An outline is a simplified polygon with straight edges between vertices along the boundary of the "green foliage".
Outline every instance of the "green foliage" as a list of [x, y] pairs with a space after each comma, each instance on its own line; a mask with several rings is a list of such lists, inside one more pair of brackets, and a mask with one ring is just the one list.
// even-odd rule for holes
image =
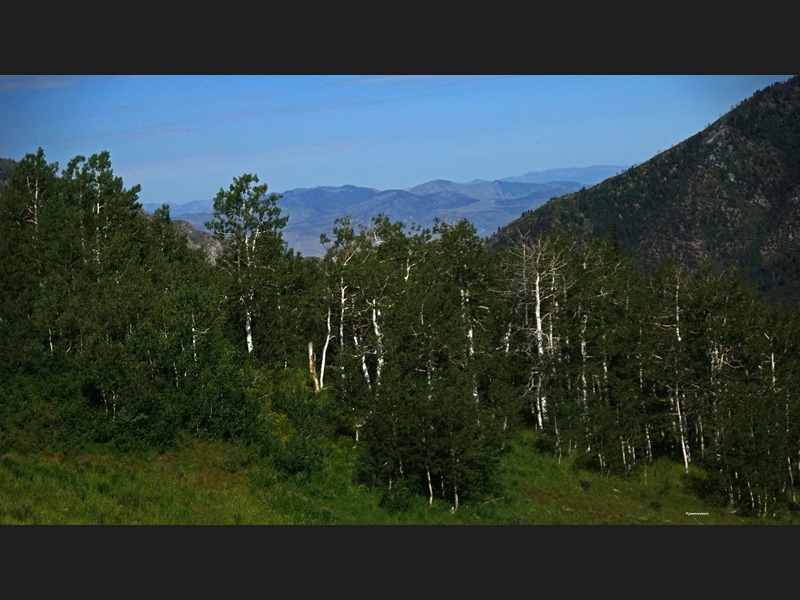
[[222, 294], [228, 313], [229, 324], [236, 330], [245, 332], [245, 345], [251, 357], [255, 351], [255, 328], [267, 334], [268, 349], [265, 353], [259, 352], [255, 355], [269, 362], [276, 357], [269, 353], [270, 334], [281, 334], [269, 322], [276, 305], [281, 312], [281, 294], [287, 268], [286, 261], [290, 259], [280, 231], [287, 224], [288, 216], [281, 217], [277, 202], [281, 197], [275, 194], [267, 195], [267, 184], [257, 185], [259, 178], [250, 173], [235, 178], [227, 191], [220, 189], [214, 200], [214, 218], [205, 224], [224, 247], [217, 261], [226, 276], [222, 284]]
[[312, 441], [302, 436], [295, 436], [286, 444], [278, 448], [273, 455], [274, 464], [283, 473], [294, 477], [298, 480], [305, 480], [323, 467], [323, 451]]
[[415, 229], [407, 236], [402, 225], [379, 216], [368, 226], [356, 231], [348, 219], [338, 220], [334, 241], [322, 240], [330, 246], [322, 266], [328, 279], [328, 317], [331, 321], [330, 367], [343, 417], [348, 418], [359, 447], [358, 471], [362, 480], [385, 489], [400, 489], [447, 499], [455, 504], [490, 487], [507, 423], [506, 389], [497, 380], [497, 358], [492, 351], [502, 305], [492, 297], [490, 264], [473, 227], [464, 221], [454, 226], [441, 224], [432, 231]]
[[[668, 259], [647, 273], [624, 248], [630, 246], [629, 215], [609, 220], [610, 238], [586, 242], [564, 236], [522, 237], [504, 252], [489, 256], [470, 223], [438, 223], [433, 230], [409, 229], [380, 215], [362, 227], [340, 218], [324, 260], [304, 259], [287, 250], [279, 232], [287, 220], [255, 176], [245, 175], [217, 195], [213, 227], [226, 246], [215, 269], [173, 229], [167, 206], [146, 219], [137, 206], [138, 185], [128, 190], [113, 173], [108, 153], [74, 159], [62, 173], [39, 152], [20, 161], [8, 185], [0, 189], [0, 240], [8, 258], [0, 267], [0, 320], [3, 396], [0, 406], [0, 452], [61, 452], [100, 443], [128, 453], [175, 451], [192, 439], [227, 440], [239, 449], [222, 466], [229, 475], [246, 472], [260, 493], [271, 493], [273, 483], [317, 489], [326, 502], [312, 508], [300, 493], [284, 500], [311, 522], [336, 522], [342, 510], [331, 501], [339, 493], [371, 498], [370, 509], [399, 520], [416, 518], [420, 512], [471, 507], [479, 517], [521, 523], [531, 520], [499, 502], [502, 467], [519, 429], [536, 429], [528, 449], [568, 462], [583, 475], [572, 487], [594, 495], [601, 476], [649, 477], [665, 486], [649, 506], [664, 513], [677, 485], [685, 485], [709, 501], [755, 515], [777, 514], [795, 502], [800, 450], [800, 405], [794, 397], [799, 372], [798, 317], [759, 300], [737, 273], [722, 275], [713, 265], [690, 274]], [[696, 140], [649, 166], [638, 201], [658, 203], [658, 180], [680, 175], [679, 154], [699, 147]], [[577, 194], [565, 217], [588, 228], [592, 189]], [[682, 463], [684, 482], [651, 473], [663, 458]], [[82, 479], [80, 498], [107, 494], [116, 484], [105, 479], [89, 485]], [[35, 508], [23, 498], [12, 498], [10, 518], [27, 521]], [[147, 503], [133, 488], [118, 491], [126, 505]], [[8, 458], [8, 472], [23, 479], [27, 471]]]
[[192, 252], [171, 226], [166, 208], [150, 221], [142, 217], [137, 201], [138, 185], [128, 190], [112, 170], [108, 153], [73, 159], [59, 176], [57, 164], [47, 165], [42, 150], [22, 160], [10, 185], [0, 193], [6, 238], [15, 242], [0, 293], [9, 299], [0, 323], [12, 349], [3, 363], [5, 381], [14, 381], [15, 393], [0, 408], [3, 413], [2, 440], [7, 446], [55, 448], [92, 441], [110, 441], [125, 449], [148, 447], [165, 448], [174, 443], [182, 430], [222, 437], [244, 434], [252, 420], [252, 410], [244, 404], [240, 383], [235, 376], [237, 356], [229, 350], [214, 301], [217, 284], [209, 266], [198, 252]]
[[382, 508], [393, 514], [402, 513], [407, 512], [412, 506], [417, 496], [418, 491], [414, 486], [410, 485], [407, 479], [401, 479], [391, 488], [384, 491], [378, 504]]

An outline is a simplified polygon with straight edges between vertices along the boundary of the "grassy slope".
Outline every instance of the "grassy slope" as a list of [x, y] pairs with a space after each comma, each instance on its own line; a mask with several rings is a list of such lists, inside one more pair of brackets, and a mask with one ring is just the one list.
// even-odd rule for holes
[[[0, 457], [0, 523], [83, 524], [145, 523], [156, 524], [502, 524], [722, 524], [799, 522], [796, 512], [763, 519], [746, 519], [733, 514], [727, 509], [708, 506], [686, 490], [681, 465], [664, 461], [651, 465], [647, 471], [627, 478], [611, 477], [578, 468], [572, 460], [560, 460], [538, 450], [535, 434], [524, 432], [503, 459], [500, 476], [502, 492], [477, 502], [463, 504], [455, 514], [446, 503], [436, 502], [430, 508], [424, 498], [418, 498], [405, 513], [391, 513], [379, 506], [381, 491], [351, 483], [353, 456], [352, 440], [343, 440], [330, 448], [325, 470], [304, 481], [280, 476], [268, 460], [260, 459], [256, 450], [228, 444], [195, 441], [167, 453], [119, 454], [101, 447], [72, 457], [6, 454]], [[696, 484], [702, 473], [689, 480]], [[691, 517], [688, 512], [709, 514]]]

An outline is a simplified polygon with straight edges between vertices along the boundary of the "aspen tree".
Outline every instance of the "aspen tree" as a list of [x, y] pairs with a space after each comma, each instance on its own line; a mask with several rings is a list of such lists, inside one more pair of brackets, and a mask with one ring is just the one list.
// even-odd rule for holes
[[[40, 339], [44, 332], [52, 355], [52, 341], [58, 337], [59, 300], [63, 301], [64, 272], [50, 263], [67, 242], [70, 232], [64, 230], [64, 220], [51, 218], [58, 214], [59, 196], [58, 164], [47, 164], [42, 148], [35, 154], [28, 154], [18, 163], [8, 184], [0, 188], [0, 250], [5, 258], [0, 265], [0, 331], [5, 342], [0, 353], [0, 373], [5, 366], [13, 373], [16, 364], [38, 350], [24, 343], [26, 339]], [[36, 305], [47, 309], [40, 322], [32, 322], [30, 318]]]
[[137, 199], [141, 186], [137, 185], [127, 190], [124, 189], [122, 178], [114, 176], [108, 151], [85, 158], [81, 156], [76, 157], [69, 162], [62, 176], [62, 187], [68, 203], [81, 217], [79, 232], [85, 264], [93, 263], [95, 275], [99, 277], [104, 253], [108, 244], [119, 230], [130, 224], [130, 219], [140, 208]]
[[689, 297], [686, 276], [678, 270], [671, 260], [665, 260], [649, 275], [648, 284], [651, 297], [650, 327], [655, 330], [655, 338], [646, 367], [655, 392], [668, 409], [667, 426], [674, 435], [686, 474], [692, 459], [687, 412], [687, 388], [690, 388], [691, 374], [688, 368], [688, 332], [685, 321], [685, 306]]
[[255, 185], [260, 181], [256, 175], [244, 174], [240, 177], [235, 177], [228, 190], [220, 189], [214, 200], [214, 218], [205, 225], [223, 245], [223, 251], [218, 262], [229, 275], [231, 283], [230, 298], [240, 305], [244, 314], [244, 328], [246, 348], [249, 354], [253, 356], [254, 346], [253, 317], [258, 294], [266, 292], [278, 263], [285, 253], [285, 243], [282, 238], [281, 231], [288, 221], [288, 216], [281, 217], [277, 203], [280, 198], [276, 193], [267, 196], [268, 184]]
[[504, 287], [499, 291], [509, 304], [515, 317], [509, 323], [508, 346], [513, 339], [515, 351], [529, 363], [529, 374], [525, 392], [533, 397], [530, 408], [539, 428], [544, 429], [547, 418], [547, 397], [556, 376], [555, 365], [559, 358], [560, 329], [559, 312], [563, 305], [559, 306], [559, 299], [565, 296], [572, 285], [565, 276], [567, 247], [558, 236], [552, 236], [534, 241], [522, 235], [515, 245], [504, 253], [502, 261], [504, 276]]

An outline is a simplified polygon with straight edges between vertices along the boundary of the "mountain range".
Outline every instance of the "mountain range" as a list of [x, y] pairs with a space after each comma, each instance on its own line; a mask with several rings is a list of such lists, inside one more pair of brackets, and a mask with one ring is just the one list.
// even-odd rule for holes
[[[436, 217], [449, 221], [468, 218], [485, 238], [488, 250], [499, 250], [526, 236], [530, 239], [557, 231], [584, 239], [609, 236], [616, 227], [621, 247], [634, 251], [647, 269], [669, 256], [687, 272], [707, 265], [717, 271], [739, 269], [744, 278], [757, 285], [761, 293], [786, 306], [800, 306], [800, 76], [762, 89], [703, 130], [645, 162], [632, 167], [600, 166], [532, 172], [491, 182], [477, 179], [464, 184], [443, 180], [430, 181], [408, 189], [380, 190], [355, 186], [300, 188], [284, 192], [278, 204], [290, 220], [283, 233], [289, 245], [306, 256], [321, 256], [324, 250], [318, 241], [321, 233], [330, 233], [337, 217], [349, 216], [357, 223], [366, 223], [380, 212], [409, 224], [431, 225]], [[202, 200], [171, 206], [173, 218], [190, 237], [190, 243], [208, 248], [209, 235], [201, 230], [213, 214], [213, 200]], [[0, 186], [9, 178], [16, 161], [0, 158]], [[145, 204], [143, 209], [151, 213], [161, 204]]]
[[[401, 220], [409, 226], [413, 224], [431, 228], [435, 218], [454, 222], [466, 217], [475, 225], [480, 235], [487, 236], [525, 211], [533, 210], [551, 198], [584, 188], [624, 170], [624, 166], [601, 165], [588, 167], [557, 169], [535, 172], [494, 181], [477, 180], [464, 184], [443, 180], [429, 181], [405, 190], [383, 190], [346, 185], [338, 187], [327, 186], [294, 189], [284, 192], [279, 202], [282, 214], [290, 216], [283, 233], [288, 245], [305, 256], [322, 256], [325, 250], [319, 241], [320, 233], [331, 234], [336, 218], [349, 216], [354, 223], [366, 224], [381, 212], [394, 221]], [[191, 248], [205, 248], [212, 263], [220, 250], [219, 245], [208, 232], [205, 223], [213, 218], [213, 200], [207, 199], [180, 204], [167, 202], [170, 206], [172, 219], [177, 229], [186, 235]], [[11, 159], [0, 159], [0, 186], [8, 181], [17, 163]], [[163, 203], [144, 203], [141, 208], [149, 215], [161, 207]]]
[[[354, 186], [301, 188], [283, 192], [279, 205], [284, 215], [289, 215], [289, 221], [283, 232], [289, 246], [307, 256], [321, 256], [325, 251], [319, 242], [320, 233], [331, 233], [336, 217], [350, 216], [355, 223], [368, 223], [373, 216], [383, 213], [393, 220], [401, 220], [408, 225], [432, 226], [435, 218], [453, 221], [468, 218], [484, 238], [528, 210], [533, 210], [551, 198], [580, 190], [624, 170], [624, 166], [606, 165], [535, 172], [495, 181], [478, 180], [465, 184], [444, 180], [430, 181], [405, 190], [396, 189], [382, 190]], [[198, 200], [180, 205], [171, 205], [173, 218], [187, 221], [202, 232], [213, 215], [213, 200]], [[144, 209], [152, 213], [161, 204], [144, 204]]]

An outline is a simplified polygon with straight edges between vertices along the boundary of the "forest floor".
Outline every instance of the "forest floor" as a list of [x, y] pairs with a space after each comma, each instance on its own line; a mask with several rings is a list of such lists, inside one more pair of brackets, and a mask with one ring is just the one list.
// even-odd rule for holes
[[0, 524], [696, 524], [800, 524], [800, 513], [787, 511], [764, 517], [741, 517], [725, 507], [706, 504], [693, 490], [701, 489], [704, 476], [700, 469], [692, 467], [688, 478], [684, 476], [683, 464], [661, 460], [628, 476], [608, 475], [584, 468], [568, 457], [560, 460], [542, 449], [542, 442], [533, 431], [521, 432], [502, 459], [495, 494], [463, 503], [454, 512], [450, 504], [436, 499], [430, 506], [425, 497], [394, 495], [394, 502], [380, 502], [385, 492], [354, 482], [355, 451], [351, 439], [342, 438], [327, 449], [324, 468], [309, 477], [288, 476], [275, 469], [271, 460], [260, 457], [257, 449], [230, 443], [188, 440], [179, 448], [160, 454], [155, 452], [121, 453], [106, 447], [92, 447], [73, 456], [7, 453], [0, 457]]

